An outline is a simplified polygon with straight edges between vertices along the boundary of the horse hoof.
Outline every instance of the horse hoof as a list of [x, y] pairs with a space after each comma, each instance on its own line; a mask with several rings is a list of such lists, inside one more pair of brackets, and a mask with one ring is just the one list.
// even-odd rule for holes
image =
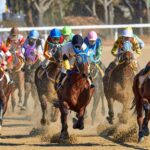
[[22, 102], [19, 102], [18, 105], [18, 107], [22, 107], [23, 106]]
[[84, 124], [81, 124], [77, 123], [73, 125], [73, 129], [77, 129], [82, 130], [84, 129]]
[[109, 117], [106, 118], [109, 124], [113, 124], [113, 119]]
[[138, 142], [139, 143], [140, 143], [144, 141], [144, 137], [139, 137]]
[[138, 141], [139, 142], [145, 141], [144, 140], [144, 132], [142, 131], [140, 131], [138, 135], [139, 136]]
[[41, 119], [41, 125], [45, 126], [46, 124], [46, 119]]
[[68, 140], [69, 139], [69, 135], [68, 132], [62, 132], [59, 139], [60, 139], [60, 141]]
[[149, 136], [149, 131], [148, 127], [143, 127], [144, 136]]
[[27, 109], [26, 106], [22, 106], [21, 109], [23, 111], [25, 111]]

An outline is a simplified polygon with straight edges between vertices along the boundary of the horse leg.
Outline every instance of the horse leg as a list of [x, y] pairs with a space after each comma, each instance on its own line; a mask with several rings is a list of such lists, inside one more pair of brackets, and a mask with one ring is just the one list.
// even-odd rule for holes
[[143, 105], [142, 100], [138, 100], [138, 102], [136, 102], [136, 106], [137, 116], [137, 121], [139, 128], [138, 138], [138, 142], [142, 142], [144, 139], [144, 134], [142, 126], [143, 126]]
[[20, 71], [18, 74], [18, 81], [19, 79], [18, 84], [18, 95], [19, 99], [18, 106], [21, 107], [22, 107], [23, 100], [23, 96], [22, 92], [24, 87], [24, 74]]
[[149, 135], [149, 131], [148, 124], [150, 118], [148, 117], [150, 117], [150, 113], [149, 108], [148, 108], [145, 106], [144, 105], [145, 115], [142, 127], [144, 134], [144, 136], [148, 136]]
[[92, 98], [94, 98], [92, 111], [91, 114], [92, 121], [92, 125], [94, 125], [95, 120], [96, 116], [96, 110], [97, 110], [100, 98], [98, 95], [97, 90], [98, 90], [97, 88], [94, 94], [94, 97]]
[[11, 95], [11, 102], [12, 108], [12, 112], [14, 112], [16, 104], [14, 91]]
[[0, 102], [0, 135], [1, 133], [2, 126], [3, 116], [3, 103], [1, 99]]
[[127, 101], [123, 100], [122, 101], [126, 103], [123, 103], [123, 109], [121, 115], [119, 115], [119, 122], [125, 124], [128, 122], [128, 118], [129, 108], [129, 103]]
[[67, 119], [68, 113], [68, 109], [63, 106], [59, 108], [61, 113], [61, 121], [62, 127], [60, 136], [60, 140], [63, 141], [69, 138], [68, 128]]
[[58, 118], [59, 114], [59, 109], [54, 107], [52, 104], [51, 109], [51, 120], [52, 122], [56, 122]]
[[113, 106], [114, 101], [111, 97], [110, 99], [107, 99], [108, 105], [108, 110], [109, 108], [108, 115], [110, 115], [106, 118], [110, 124], [113, 124], [114, 117], [114, 113]]
[[84, 119], [85, 107], [82, 107], [80, 110], [80, 111], [77, 116], [78, 118], [78, 120], [77, 120], [74, 119], [73, 123], [74, 121], [73, 127], [74, 129], [78, 129], [83, 130], [84, 128]]
[[24, 102], [22, 107], [21, 110], [26, 110], [27, 108], [27, 104], [30, 92], [31, 92], [32, 88], [31, 87], [31, 83], [27, 82], [25, 84], [25, 93]]
[[32, 86], [31, 91], [31, 93], [34, 100], [34, 110], [37, 110], [37, 108], [39, 104], [38, 96], [37, 95], [37, 91], [34, 83], [32, 83], [31, 88]]
[[101, 100], [102, 104], [101, 108], [101, 112], [104, 117], [105, 113], [105, 109], [104, 98], [104, 92], [102, 90], [101, 96]]
[[46, 120], [47, 106], [47, 100], [45, 95], [39, 95], [39, 99], [41, 104], [42, 112], [41, 124], [44, 125], [46, 125], [47, 120]]

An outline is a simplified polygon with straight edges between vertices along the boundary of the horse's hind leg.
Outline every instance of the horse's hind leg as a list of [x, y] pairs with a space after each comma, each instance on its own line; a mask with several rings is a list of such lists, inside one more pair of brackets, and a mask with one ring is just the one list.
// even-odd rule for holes
[[114, 101], [111, 97], [110, 99], [107, 99], [108, 105], [108, 110], [109, 108], [108, 113], [109, 117], [108, 115], [107, 119], [110, 124], [113, 124], [114, 117], [114, 113], [113, 106]]
[[52, 104], [51, 109], [51, 120], [52, 122], [56, 122], [58, 118], [59, 114], [59, 109], [54, 107]]

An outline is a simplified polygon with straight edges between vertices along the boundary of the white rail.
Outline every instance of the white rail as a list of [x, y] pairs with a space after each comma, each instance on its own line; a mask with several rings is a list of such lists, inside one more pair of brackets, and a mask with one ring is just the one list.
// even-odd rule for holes
[[[88, 29], [115, 29], [124, 28], [129, 26], [135, 28], [149, 28], [150, 26], [150, 24], [125, 24], [121, 25], [123, 24], [120, 24], [116, 25], [86, 25], [74, 26], [70, 26], [71, 28], [75, 30], [78, 30], [83, 29], [81, 30]], [[56, 27], [60, 29], [64, 28], [62, 27], [64, 26], [50, 26], [46, 27], [19, 27], [19, 30], [22, 31], [29, 31], [33, 29], [40, 31], [43, 31], [50, 30]], [[10, 31], [11, 28], [0, 28], [0, 32], [6, 32]]]

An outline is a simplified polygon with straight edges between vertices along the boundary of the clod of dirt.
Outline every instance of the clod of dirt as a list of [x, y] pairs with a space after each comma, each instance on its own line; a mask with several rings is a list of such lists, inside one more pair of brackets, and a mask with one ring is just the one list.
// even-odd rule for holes
[[114, 125], [110, 126], [106, 125], [98, 125], [97, 130], [98, 135], [105, 136], [110, 136], [114, 134], [116, 130], [116, 126]]
[[59, 136], [60, 138], [60, 133], [56, 133], [58, 134], [50, 135], [45, 135], [41, 137], [41, 141], [44, 142], [54, 143], [69, 144], [76, 144], [77, 142], [77, 136], [75, 135], [71, 135], [70, 134], [69, 139], [65, 140], [62, 141], [61, 139], [61, 142]]
[[114, 136], [113, 140], [116, 142], [122, 143], [127, 142], [137, 142], [137, 139], [138, 135], [137, 137], [138, 130], [137, 132], [138, 129], [136, 125], [132, 125], [134, 126], [130, 126], [129, 128], [125, 129], [116, 129], [118, 130], [114, 133], [113, 138]]
[[37, 136], [46, 134], [46, 130], [42, 128], [34, 128], [30, 131], [29, 135], [32, 136]]

